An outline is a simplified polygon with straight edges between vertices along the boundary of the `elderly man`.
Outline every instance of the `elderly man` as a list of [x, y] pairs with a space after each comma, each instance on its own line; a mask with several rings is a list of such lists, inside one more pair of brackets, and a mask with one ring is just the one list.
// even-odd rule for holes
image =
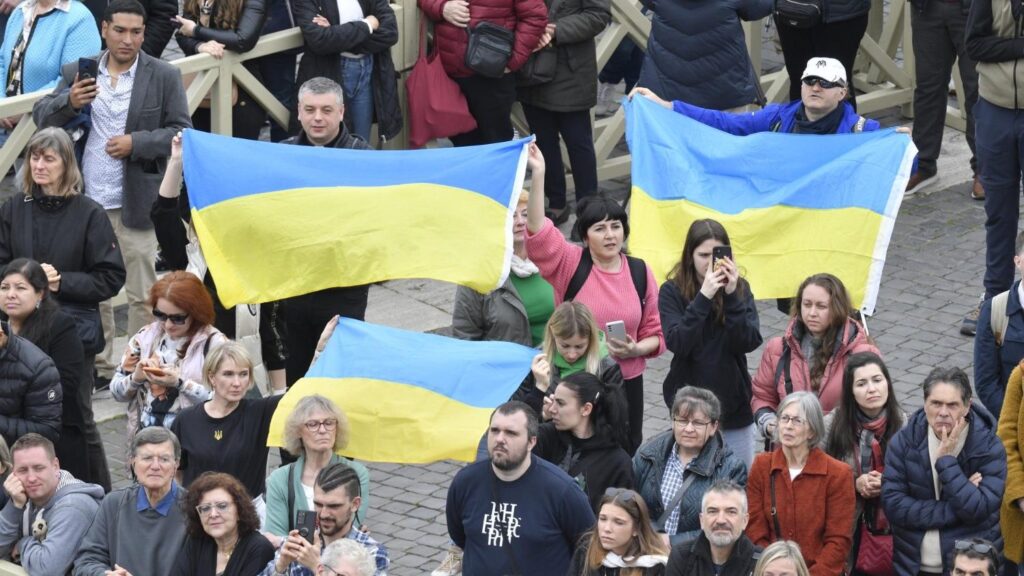
[[74, 558], [74, 553], [90, 525], [104, 493], [100, 486], [80, 481], [68, 472], [61, 470], [51, 441], [36, 433], [28, 433], [17, 440], [11, 448], [13, 470], [4, 483], [4, 489], [10, 498], [0, 514], [0, 549], [19, 562], [31, 576], [47, 576], [67, 573]]
[[176, 559], [181, 552], [185, 537], [185, 521], [183, 507], [187, 491], [174, 480], [180, 458], [180, 445], [173, 433], [162, 427], [149, 427], [142, 430], [133, 438], [130, 451], [131, 470], [138, 484], [109, 493], [104, 499], [94, 521], [82, 543], [75, 561], [74, 576], [164, 576], [169, 575]]
[[838, 60], [831, 58], [811, 58], [802, 76], [801, 99], [787, 104], [769, 104], [761, 110], [750, 113], [732, 113], [709, 110], [678, 101], [669, 102], [660, 98], [647, 88], [637, 87], [630, 93], [630, 97], [640, 94], [663, 106], [708, 125], [736, 135], [745, 135], [761, 132], [774, 132], [812, 134], [835, 134], [878, 130], [878, 122], [858, 115], [846, 99], [848, 95], [848, 84], [845, 68]]
[[752, 573], [762, 549], [754, 545], [744, 533], [748, 520], [748, 506], [745, 488], [730, 480], [724, 480], [716, 483], [704, 493], [701, 505], [700, 522], [702, 531], [698, 538], [673, 546], [666, 570], [666, 576], [747, 576]]
[[912, 416], [905, 427], [893, 437], [886, 455], [882, 486], [882, 502], [894, 535], [894, 566], [898, 574], [947, 574], [951, 571], [949, 551], [957, 540], [978, 537], [986, 538], [1001, 548], [999, 513], [1007, 472], [1006, 454], [1002, 443], [996, 435], [996, 421], [981, 404], [971, 404], [972, 392], [968, 376], [960, 368], [935, 368], [923, 382], [924, 407]]

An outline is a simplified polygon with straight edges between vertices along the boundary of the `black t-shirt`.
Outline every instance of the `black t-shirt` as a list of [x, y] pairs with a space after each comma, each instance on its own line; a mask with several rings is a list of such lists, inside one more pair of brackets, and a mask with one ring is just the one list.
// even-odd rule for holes
[[241, 481], [251, 496], [255, 497], [264, 493], [268, 450], [266, 443], [272, 416], [282, 396], [278, 395], [256, 400], [243, 399], [233, 412], [223, 418], [214, 418], [208, 415], [202, 403], [183, 410], [172, 423], [171, 429], [178, 437], [182, 451], [180, 468], [183, 474], [183, 484], [187, 487], [202, 473], [210, 471], [229, 473]]

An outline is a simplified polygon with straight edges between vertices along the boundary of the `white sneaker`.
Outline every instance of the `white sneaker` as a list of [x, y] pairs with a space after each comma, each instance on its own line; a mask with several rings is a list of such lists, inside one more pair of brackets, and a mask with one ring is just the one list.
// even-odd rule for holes
[[456, 546], [452, 545], [447, 552], [439, 567], [431, 572], [431, 576], [455, 576], [462, 573], [462, 550]]

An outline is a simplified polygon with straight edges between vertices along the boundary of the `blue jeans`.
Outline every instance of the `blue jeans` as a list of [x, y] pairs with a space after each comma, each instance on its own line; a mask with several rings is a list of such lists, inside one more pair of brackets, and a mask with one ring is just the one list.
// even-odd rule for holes
[[974, 113], [976, 132], [975, 143], [980, 179], [985, 189], [986, 233], [986, 268], [984, 283], [987, 299], [1009, 288], [1014, 277], [1015, 240], [1018, 228], [1022, 175], [1024, 168], [1024, 111], [1005, 108], [995, 105], [980, 97], [974, 107]]
[[341, 61], [341, 73], [345, 111], [344, 117], [346, 124], [352, 132], [369, 142], [374, 110], [373, 90], [372, 86], [373, 56], [368, 54], [361, 58], [354, 59], [342, 56]]

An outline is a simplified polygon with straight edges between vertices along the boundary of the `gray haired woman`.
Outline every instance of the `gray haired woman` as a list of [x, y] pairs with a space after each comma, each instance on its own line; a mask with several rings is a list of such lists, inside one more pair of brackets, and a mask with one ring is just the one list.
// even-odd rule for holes
[[367, 549], [365, 545], [348, 538], [344, 538], [333, 542], [325, 547], [321, 555], [321, 565], [328, 568], [330, 572], [339, 576], [374, 576], [376, 569], [374, 558]]
[[314, 510], [313, 499], [313, 485], [318, 473], [327, 466], [339, 462], [345, 463], [358, 473], [362, 503], [356, 515], [356, 526], [365, 519], [369, 506], [369, 470], [362, 464], [350, 460], [337, 454], [347, 446], [349, 431], [347, 418], [342, 410], [331, 400], [321, 395], [312, 395], [300, 399], [285, 423], [285, 448], [289, 453], [299, 455], [297, 462], [280, 467], [269, 476], [266, 487], [266, 520], [264, 526], [265, 534], [277, 547], [280, 538], [285, 537], [294, 526], [295, 511], [300, 510]]

